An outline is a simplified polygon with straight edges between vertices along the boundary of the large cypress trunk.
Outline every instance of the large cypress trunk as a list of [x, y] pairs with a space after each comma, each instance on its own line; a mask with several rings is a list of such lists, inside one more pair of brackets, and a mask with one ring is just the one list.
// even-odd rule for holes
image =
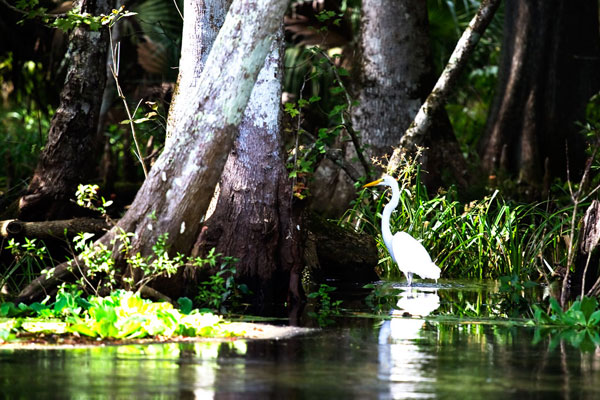
[[[358, 49], [359, 68], [355, 73], [357, 80], [355, 91], [358, 103], [352, 110], [353, 129], [360, 132], [362, 144], [368, 160], [374, 157], [384, 161], [400, 143], [402, 136], [411, 123], [434, 84], [433, 67], [430, 50], [427, 5], [423, 0], [363, 0], [361, 8], [361, 30]], [[339, 215], [345, 211], [355, 192], [353, 183], [347, 175], [326, 161], [317, 173], [317, 179], [325, 183], [314, 189], [316, 209], [332, 215]], [[438, 122], [427, 139], [427, 145], [443, 147], [443, 151], [430, 152], [428, 160], [436, 177], [440, 177], [439, 168], [448, 165], [440, 160], [443, 152], [457, 154], [458, 147], [445, 111], [441, 110], [436, 116]], [[352, 144], [348, 141], [345, 148], [346, 158], [350, 162], [357, 157]], [[367, 172], [355, 162], [355, 166], [363, 175]], [[431, 180], [432, 185], [440, 184], [439, 180]], [[373, 172], [378, 175], [378, 169]]]
[[252, 302], [256, 311], [265, 311], [272, 303], [284, 304], [289, 294], [295, 299], [300, 298], [300, 281], [299, 276], [301, 265], [299, 230], [292, 212], [292, 200], [291, 183], [285, 168], [281, 134], [281, 111], [282, 31], [274, 45], [257, 80], [239, 130], [239, 135], [228, 158], [220, 184], [220, 192], [214, 212], [205, 225], [200, 244], [205, 250], [216, 246], [217, 252], [238, 258], [237, 269], [238, 277], [247, 284], [253, 294]]
[[[47, 143], [42, 153], [26, 194], [21, 199], [19, 217], [24, 220], [36, 220], [65, 219], [81, 213], [81, 209], [72, 202], [78, 184], [88, 182], [95, 165], [93, 160], [96, 130], [106, 78], [106, 61], [108, 45], [108, 32], [106, 28], [93, 32], [83, 25], [73, 29], [69, 37], [69, 48], [67, 53], [70, 63], [63, 88], [60, 94], [60, 104], [52, 120]], [[113, 7], [113, 0], [80, 0], [81, 13], [87, 12], [93, 15], [109, 14]]]
[[575, 2], [563, 0], [535, 0], [529, 1], [507, 0], [505, 10], [505, 23], [498, 89], [489, 115], [486, 133], [481, 145], [481, 155], [484, 168], [491, 174], [501, 169], [519, 177], [521, 182], [537, 187], [544, 177], [566, 176], [568, 155], [571, 170], [573, 174], [583, 166], [584, 156], [584, 141], [575, 122], [584, 120], [585, 106], [591, 95], [598, 91], [600, 63], [600, 44], [598, 30], [598, 2], [594, 0]]

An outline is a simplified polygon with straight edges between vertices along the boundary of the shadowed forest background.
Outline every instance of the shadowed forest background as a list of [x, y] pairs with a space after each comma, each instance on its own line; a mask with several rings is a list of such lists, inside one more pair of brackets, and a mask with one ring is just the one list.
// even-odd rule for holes
[[[360, 187], [385, 171], [399, 178], [402, 206], [391, 221], [395, 231], [405, 230], [423, 243], [446, 278], [498, 278], [506, 290], [499, 312], [505, 315], [532, 315], [525, 289], [545, 284], [564, 308], [574, 298], [600, 294], [600, 264], [595, 248], [598, 242], [597, 154], [600, 124], [600, 42], [598, 1], [352, 0], [287, 1], [133, 1], [118, 5], [109, 0], [69, 2], [6, 1], [0, 2], [0, 82], [3, 91], [0, 112], [0, 219], [2, 223], [0, 282], [3, 300], [33, 302], [56, 293], [66, 281], [87, 293], [108, 294], [117, 288], [134, 289], [153, 299], [194, 298], [196, 305], [222, 306], [201, 293], [207, 288], [225, 287], [216, 297], [261, 314], [303, 303], [315, 284], [334, 281], [367, 283], [399, 275], [379, 237], [379, 215], [385, 200]], [[472, 30], [469, 53], [459, 58], [460, 38]], [[446, 80], [449, 67], [459, 71]]]

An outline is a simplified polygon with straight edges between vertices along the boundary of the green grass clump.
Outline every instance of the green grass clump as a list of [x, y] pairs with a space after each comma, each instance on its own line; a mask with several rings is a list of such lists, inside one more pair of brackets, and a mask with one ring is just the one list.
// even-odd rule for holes
[[[546, 280], [556, 265], [565, 265], [567, 251], [564, 237], [569, 236], [572, 207], [557, 209], [547, 203], [523, 204], [504, 200], [498, 190], [482, 199], [464, 203], [459, 201], [455, 188], [439, 192], [430, 198], [425, 187], [421, 184], [419, 166], [413, 160], [405, 160], [398, 177], [401, 190], [400, 204], [391, 217], [392, 232], [406, 231], [422, 243], [431, 255], [434, 262], [442, 268], [442, 278], [486, 278], [497, 279], [504, 276], [516, 276], [524, 280], [538, 280], [543, 276]], [[381, 212], [389, 200], [378, 192], [362, 189], [352, 209], [345, 215], [343, 222], [348, 223], [362, 231], [377, 235], [381, 256], [381, 264], [384, 276], [397, 277], [401, 274], [390, 258], [380, 235]]]

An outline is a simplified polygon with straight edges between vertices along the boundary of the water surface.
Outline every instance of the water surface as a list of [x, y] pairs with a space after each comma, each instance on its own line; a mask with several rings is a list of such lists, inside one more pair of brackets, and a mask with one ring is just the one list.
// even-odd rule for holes
[[455, 300], [457, 293], [469, 303], [476, 302], [482, 286], [423, 285], [403, 292], [398, 299], [398, 306], [404, 309], [390, 312], [390, 319], [362, 317], [336, 318], [335, 324], [302, 336], [280, 340], [240, 340], [236, 341], [116, 346], [60, 350], [0, 350], [0, 398], [73, 399], [93, 398], [128, 399], [171, 399], [433, 399], [600, 399], [600, 352], [585, 352], [567, 343], [551, 344], [548, 336], [534, 342], [534, 327], [464, 318], [448, 320], [417, 317], [449, 308], [449, 299]]

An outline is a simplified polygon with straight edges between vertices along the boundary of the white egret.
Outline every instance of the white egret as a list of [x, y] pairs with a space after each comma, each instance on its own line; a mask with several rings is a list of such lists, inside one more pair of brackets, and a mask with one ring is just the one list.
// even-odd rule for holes
[[389, 252], [392, 259], [398, 266], [401, 271], [406, 275], [410, 287], [413, 274], [419, 275], [422, 278], [439, 280], [441, 269], [433, 263], [431, 257], [421, 243], [405, 232], [398, 232], [392, 236], [390, 225], [390, 218], [392, 213], [399, 204], [400, 193], [397, 181], [392, 177], [384, 174], [382, 178], [364, 185], [363, 187], [382, 186], [389, 186], [392, 190], [392, 197], [389, 203], [384, 207], [381, 225], [383, 240]]

